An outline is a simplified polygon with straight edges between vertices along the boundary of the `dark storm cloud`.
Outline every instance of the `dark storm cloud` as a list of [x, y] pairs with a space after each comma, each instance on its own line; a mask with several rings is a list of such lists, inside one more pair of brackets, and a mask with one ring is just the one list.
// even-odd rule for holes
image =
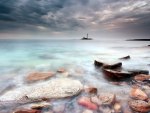
[[86, 29], [91, 30], [116, 30], [121, 29], [123, 30], [130, 29], [138, 32], [139, 30], [143, 32], [146, 32], [149, 27], [150, 23], [149, 17], [150, 13], [150, 1], [148, 0], [127, 0], [129, 1], [123, 0], [1, 0], [0, 3], [0, 31], [15, 30], [36, 31], [45, 31], [49, 32], [58, 31], [69, 31]]

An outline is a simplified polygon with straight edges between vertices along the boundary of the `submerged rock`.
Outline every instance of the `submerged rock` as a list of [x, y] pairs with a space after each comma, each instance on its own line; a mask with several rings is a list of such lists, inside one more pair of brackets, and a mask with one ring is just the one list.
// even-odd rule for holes
[[122, 108], [121, 104], [117, 102], [118, 103], [115, 103], [113, 107], [115, 112], [116, 113], [121, 113], [122, 112]]
[[150, 104], [147, 102], [140, 100], [133, 100], [129, 101], [129, 106], [135, 111], [139, 112], [146, 113], [150, 112]]
[[93, 110], [97, 110], [98, 108], [98, 106], [90, 101], [90, 98], [86, 97], [82, 97], [78, 99], [78, 104], [83, 106], [89, 109]]
[[85, 87], [84, 90], [86, 93], [93, 94], [97, 94], [98, 91], [97, 88], [93, 87]]
[[45, 80], [53, 76], [55, 74], [52, 72], [33, 72], [35, 73], [31, 73], [26, 77], [26, 81], [30, 83], [31, 82], [33, 82], [41, 80]]
[[95, 113], [91, 110], [85, 110], [81, 113]]
[[138, 88], [132, 88], [130, 94], [131, 97], [135, 99], [142, 100], [147, 100], [148, 98], [147, 94], [145, 92]]
[[21, 100], [25, 95], [27, 98], [28, 99], [33, 99], [31, 100], [41, 99], [60, 98], [68, 97], [76, 95], [80, 93], [83, 88], [83, 86], [80, 81], [72, 79], [66, 78], [56, 78], [58, 79], [53, 79], [44, 83], [34, 84], [33, 84], [29, 86], [21, 87], [10, 91], [1, 96], [0, 97], [0, 101], [4, 101], [17, 100]]
[[47, 109], [51, 108], [51, 104], [49, 103], [40, 103], [36, 104], [33, 104], [31, 107], [31, 109], [42, 110], [43, 109]]
[[131, 57], [129, 55], [121, 58], [118, 59], [125, 60], [132, 58]]

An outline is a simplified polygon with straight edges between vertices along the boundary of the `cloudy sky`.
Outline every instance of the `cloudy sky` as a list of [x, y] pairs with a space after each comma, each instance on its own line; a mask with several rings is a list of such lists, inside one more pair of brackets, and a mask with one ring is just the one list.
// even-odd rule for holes
[[150, 0], [0, 0], [0, 37], [2, 37], [33, 34], [32, 35], [54, 36], [83, 34], [87, 32], [95, 34], [104, 34], [109, 32], [132, 34], [139, 34], [150, 35]]

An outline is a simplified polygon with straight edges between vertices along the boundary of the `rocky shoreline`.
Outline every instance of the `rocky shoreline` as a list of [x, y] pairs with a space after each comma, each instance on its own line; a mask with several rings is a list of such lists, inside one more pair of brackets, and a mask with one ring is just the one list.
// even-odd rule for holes
[[[116, 86], [121, 88], [121, 86], [127, 86], [129, 90], [124, 92], [125, 99], [120, 99], [118, 93], [113, 92], [103, 91], [98, 87], [84, 84], [85, 83], [77, 78], [79, 77], [73, 78], [67, 70], [68, 69], [61, 68], [54, 72], [48, 71], [50, 72], [34, 72], [30, 73], [26, 76], [25, 76], [24, 80], [27, 86], [15, 88], [11, 89], [0, 96], [0, 109], [3, 109], [3, 112], [18, 113], [64, 113], [69, 110], [73, 110], [72, 113], [146, 113], [150, 112], [150, 78], [149, 71], [145, 70], [125, 69], [122, 62], [113, 63], [111, 64], [96, 60], [95, 59], [93, 67], [98, 71], [102, 72], [105, 79], [111, 84]], [[121, 60], [130, 60], [131, 56], [129, 55], [118, 59]], [[10, 110], [6, 111], [7, 108], [10, 107]], [[56, 104], [57, 101], [60, 104]]]

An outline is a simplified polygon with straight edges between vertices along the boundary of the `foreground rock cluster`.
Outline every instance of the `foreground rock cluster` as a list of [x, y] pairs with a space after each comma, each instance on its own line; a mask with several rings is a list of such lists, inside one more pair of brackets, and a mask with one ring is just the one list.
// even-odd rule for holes
[[[119, 86], [117, 87], [124, 86], [128, 86], [130, 91], [127, 95], [126, 93], [122, 96], [127, 96], [127, 99], [119, 99], [118, 93], [103, 91], [98, 87], [84, 84], [84, 82], [76, 78], [72, 78], [67, 70], [63, 68], [58, 69], [56, 72], [34, 72], [30, 73], [26, 76], [24, 81], [27, 85], [22, 87], [16, 88], [9, 91], [0, 96], [0, 107], [4, 108], [9, 106], [14, 108], [9, 112], [12, 113], [66, 113], [68, 109], [75, 107], [76, 111], [75, 113], [147, 113], [150, 112], [150, 76], [148, 70], [130, 70], [124, 69], [121, 62], [110, 64], [95, 60], [94, 63], [96, 69], [103, 73], [105, 79], [107, 79], [110, 84], [114, 85]], [[122, 60], [128, 60], [132, 57], [128, 56], [126, 56], [118, 59]], [[67, 101], [67, 102], [62, 104], [53, 104], [57, 101]], [[74, 113], [73, 110], [69, 113]]]

